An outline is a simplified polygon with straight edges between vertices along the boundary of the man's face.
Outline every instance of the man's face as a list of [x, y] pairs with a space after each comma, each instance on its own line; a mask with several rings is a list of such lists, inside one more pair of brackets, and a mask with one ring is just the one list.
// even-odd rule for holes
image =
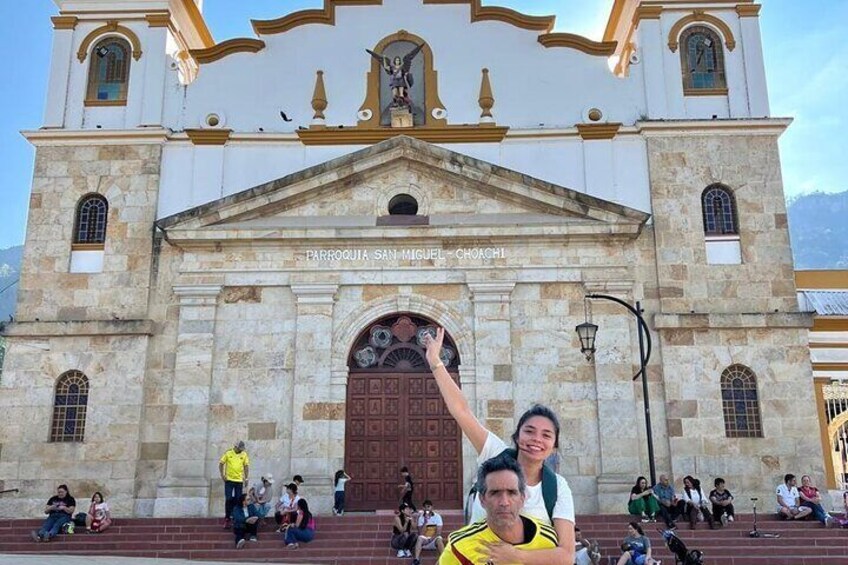
[[793, 478], [786, 482], [789, 487], [795, 487], [797, 484], [797, 479], [793, 477]]
[[430, 514], [432, 514], [433, 510], [431, 509], [433, 508], [432, 505], [428, 504], [429, 505], [424, 505], [424, 512]]
[[519, 479], [515, 472], [507, 470], [492, 472], [486, 476], [486, 493], [480, 500], [487, 513], [487, 519], [491, 525], [502, 528], [512, 526], [519, 518], [519, 513], [523, 507], [525, 498], [519, 489]]
[[721, 483], [721, 482], [716, 485], [717, 492], [723, 492], [725, 488], [725, 483]]
[[575, 530], [575, 541], [579, 542], [582, 541], [583, 538], [582, 531]]
[[233, 447], [236, 454], [238, 454], [242, 452], [243, 450], [243, 448], [237, 445]]
[[667, 487], [669, 483], [669, 480], [667, 476], [663, 475], [661, 475], [659, 479], [660, 484], [664, 486], [665, 487]]

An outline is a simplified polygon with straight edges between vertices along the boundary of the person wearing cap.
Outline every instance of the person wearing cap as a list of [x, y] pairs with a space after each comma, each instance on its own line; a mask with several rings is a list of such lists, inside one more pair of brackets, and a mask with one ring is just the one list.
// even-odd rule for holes
[[233, 448], [225, 452], [219, 461], [219, 472], [225, 488], [225, 516], [224, 529], [232, 526], [232, 513], [235, 506], [240, 499], [249, 476], [249, 457], [245, 449], [245, 443], [240, 440], [234, 444]]
[[256, 503], [257, 515], [261, 518], [266, 517], [271, 507], [272, 493], [274, 480], [273, 475], [269, 474], [261, 477], [261, 485], [259, 485], [256, 491]]

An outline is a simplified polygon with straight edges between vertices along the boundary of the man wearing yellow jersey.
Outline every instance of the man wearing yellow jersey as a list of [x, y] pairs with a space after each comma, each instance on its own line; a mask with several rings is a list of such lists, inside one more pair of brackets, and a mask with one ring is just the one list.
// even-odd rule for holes
[[512, 457], [500, 455], [484, 462], [479, 468], [477, 482], [479, 499], [486, 512], [486, 519], [471, 524], [450, 534], [447, 546], [438, 561], [439, 565], [500, 565], [504, 563], [520, 563], [517, 552], [515, 558], [502, 557], [513, 549], [529, 550], [555, 548], [558, 544], [556, 532], [552, 527], [520, 515], [526, 496], [526, 483], [520, 467]]
[[235, 443], [233, 448], [225, 452], [219, 462], [219, 472], [225, 487], [225, 516], [224, 529], [231, 527], [232, 515], [233, 508], [241, 497], [244, 486], [248, 483], [249, 469], [249, 458], [243, 441], [239, 440]]

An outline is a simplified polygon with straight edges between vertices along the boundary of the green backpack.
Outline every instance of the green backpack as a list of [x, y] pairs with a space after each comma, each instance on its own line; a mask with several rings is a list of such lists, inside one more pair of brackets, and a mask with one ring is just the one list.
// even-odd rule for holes
[[[557, 501], [558, 489], [557, 475], [546, 462], [542, 468], [542, 493], [547, 513], [553, 525], [553, 511]], [[472, 506], [477, 496], [476, 480], [468, 494], [466, 501], [464, 516], [466, 524], [469, 524], [472, 512]], [[500, 455], [507, 455], [517, 461], [517, 450], [514, 448], [506, 448]]]

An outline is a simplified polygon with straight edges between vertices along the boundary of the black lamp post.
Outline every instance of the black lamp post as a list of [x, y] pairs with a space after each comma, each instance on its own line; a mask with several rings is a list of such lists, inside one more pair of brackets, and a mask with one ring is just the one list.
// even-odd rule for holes
[[[652, 347], [650, 334], [646, 323], [642, 315], [641, 303], [637, 301], [634, 307], [620, 299], [608, 295], [591, 293], [585, 296], [586, 299], [597, 299], [608, 300], [620, 304], [636, 317], [640, 359], [640, 369], [634, 376], [632, 380], [642, 377], [643, 396], [651, 485], [656, 485], [656, 473], [652, 434], [652, 430], [646, 368], [650, 357]], [[575, 329], [580, 339], [582, 353], [586, 356], [587, 360], [591, 360], [595, 351], [595, 339], [598, 326], [587, 321], [578, 325]]]

